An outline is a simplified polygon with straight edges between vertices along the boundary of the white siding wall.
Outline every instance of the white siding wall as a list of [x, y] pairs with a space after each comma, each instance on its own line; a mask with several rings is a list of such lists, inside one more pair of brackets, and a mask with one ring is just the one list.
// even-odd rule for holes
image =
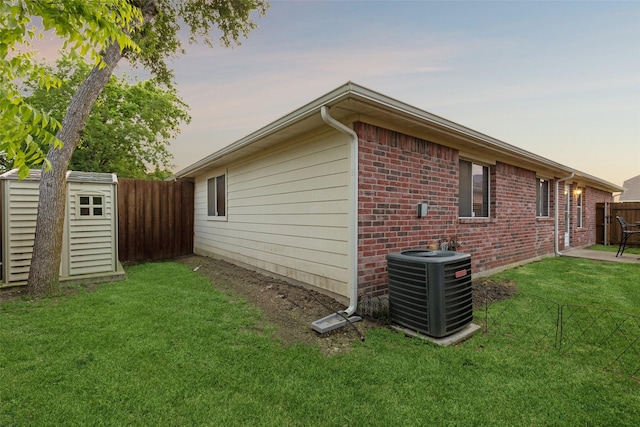
[[39, 181], [25, 180], [23, 181], [7, 181], [3, 183], [4, 227], [3, 247], [6, 277], [2, 277], [4, 282], [17, 282], [26, 281], [28, 277], [35, 231], [39, 189]]
[[[348, 297], [348, 261], [349, 139], [340, 133], [328, 132], [293, 143], [277, 150], [266, 151], [248, 161], [229, 165], [227, 169], [218, 169], [197, 178], [195, 192], [195, 249], [197, 253], [216, 254], [340, 294]], [[207, 180], [222, 173], [227, 173], [227, 220], [207, 218]]]
[[[115, 271], [117, 266], [115, 257], [117, 240], [116, 235], [116, 214], [113, 207], [115, 203], [114, 185], [70, 182], [68, 186], [68, 207], [66, 227], [67, 227], [66, 238], [67, 251], [62, 252], [69, 255], [63, 258], [62, 270], [64, 276], [73, 276]], [[104, 197], [104, 217], [79, 217], [77, 211], [78, 195], [92, 196], [96, 195]]]

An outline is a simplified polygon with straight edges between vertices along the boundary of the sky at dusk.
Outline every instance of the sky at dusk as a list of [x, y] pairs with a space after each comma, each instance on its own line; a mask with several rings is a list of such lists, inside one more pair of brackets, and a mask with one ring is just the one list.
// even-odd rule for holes
[[258, 26], [240, 46], [230, 49], [188, 44], [186, 55], [172, 62], [180, 95], [190, 107], [192, 121], [171, 145], [176, 172], [245, 136], [343, 84], [350, 81], [547, 158], [619, 185], [640, 173], [640, 1], [446, 1], [272, 1], [266, 16], [255, 19]]

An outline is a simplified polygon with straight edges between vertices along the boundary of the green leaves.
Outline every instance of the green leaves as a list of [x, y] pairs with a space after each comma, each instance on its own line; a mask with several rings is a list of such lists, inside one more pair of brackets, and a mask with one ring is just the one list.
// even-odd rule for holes
[[[41, 144], [45, 146], [53, 145], [60, 147], [61, 143], [53, 134], [61, 127], [60, 123], [45, 112], [33, 107], [22, 99], [15, 97], [2, 105], [0, 112], [0, 134], [3, 138], [0, 142], [0, 148], [6, 152], [7, 159], [12, 161], [14, 167], [19, 168], [19, 174], [22, 178], [28, 174], [30, 166], [39, 165], [44, 161], [44, 153], [41, 148]], [[5, 91], [0, 91], [0, 96], [5, 95], [4, 99], [8, 98]]]
[[25, 98], [25, 94], [21, 87], [26, 81], [31, 88], [40, 88], [47, 92], [62, 85], [60, 79], [52, 75], [48, 69], [36, 60], [32, 42], [44, 32], [51, 31], [64, 40], [64, 46], [67, 51], [88, 59], [93, 64], [102, 64], [101, 52], [114, 41], [122, 48], [138, 53], [139, 49], [129, 35], [136, 25], [140, 25], [142, 18], [140, 10], [125, 0], [67, 0], [63, 1], [5, 0], [0, 7], [0, 151], [4, 151], [8, 162], [19, 169], [21, 176], [26, 176], [30, 167], [44, 163], [44, 152], [51, 146], [59, 148], [63, 143], [54, 136], [61, 127], [60, 121], [53, 118], [46, 111], [33, 106]]
[[[74, 170], [115, 173], [120, 177], [141, 178], [148, 177], [148, 168], [159, 171], [152, 176], [162, 176], [162, 171], [171, 167], [172, 154], [168, 150], [170, 142], [178, 133], [182, 124], [189, 122], [188, 106], [180, 99], [174, 88], [164, 86], [156, 80], [136, 81], [125, 75], [121, 77], [113, 75], [100, 95], [93, 107], [81, 136], [80, 142], [71, 159], [70, 168]], [[48, 91], [36, 85], [28, 85], [28, 89], [33, 93], [26, 100], [39, 111], [49, 111], [53, 117], [45, 116], [51, 119], [62, 118], [70, 99], [92, 68], [78, 57], [63, 57], [57, 63], [55, 69], [49, 71], [52, 76], [63, 82], [57, 91]], [[46, 145], [41, 145], [43, 150], [47, 149]]]
[[157, 79], [166, 84], [170, 84], [173, 78], [173, 72], [167, 65], [166, 60], [184, 52], [182, 37], [188, 31], [188, 43], [201, 42], [212, 48], [217, 37], [221, 46], [230, 47], [240, 45], [241, 38], [246, 37], [257, 25], [253, 19], [253, 15], [264, 16], [269, 6], [267, 0], [241, 0], [227, 1], [193, 0], [178, 1], [170, 0], [139, 0], [135, 1], [145, 13], [144, 25], [132, 36], [141, 49], [139, 53], [127, 52], [127, 57], [133, 64], [141, 66], [152, 72]]
[[[171, 0], [70, 0], [61, 1], [44, 0], [5, 0], [0, 6], [0, 118], [0, 151], [7, 152], [7, 160], [22, 171], [43, 162], [43, 154], [50, 146], [59, 147], [62, 143], [56, 137], [66, 106], [56, 105], [56, 118], [49, 116], [46, 111], [30, 104], [20, 86], [25, 83], [31, 90], [39, 89], [60, 100], [55, 94], [61, 87], [62, 81], [36, 60], [33, 41], [49, 30], [62, 40], [66, 55], [79, 57], [89, 66], [104, 67], [102, 52], [115, 42], [132, 63], [143, 66], [155, 76], [156, 83], [171, 88], [173, 75], [165, 60], [184, 52], [179, 33], [182, 25], [189, 29], [189, 42], [202, 41], [211, 47], [216, 36], [222, 46], [228, 47], [240, 44], [240, 38], [245, 37], [256, 27], [251, 14], [264, 15], [269, 5], [263, 0], [212, 1], [208, 0], [175, 1]], [[174, 91], [156, 95], [174, 98], [169, 103], [174, 107], [164, 121], [152, 117], [149, 108], [145, 109], [146, 118], [145, 125], [150, 127], [149, 134], [139, 133], [142, 138], [141, 146], [160, 146], [152, 156], [143, 150], [137, 155], [155, 167], [164, 165], [170, 157], [164, 142], [178, 131], [178, 122], [188, 122], [184, 104], [177, 97]], [[32, 149], [33, 144], [39, 145], [40, 150]], [[158, 163], [153, 159], [165, 158]]]

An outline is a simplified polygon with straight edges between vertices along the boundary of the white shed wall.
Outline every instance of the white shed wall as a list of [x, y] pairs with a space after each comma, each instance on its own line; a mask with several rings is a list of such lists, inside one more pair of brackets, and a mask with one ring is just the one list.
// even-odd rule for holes
[[39, 185], [38, 181], [26, 180], [22, 181], [3, 181], [3, 188], [3, 251], [4, 269], [3, 282], [15, 282], [26, 281], [28, 277], [35, 231], [37, 209], [38, 205]]
[[[242, 163], [236, 163], [197, 177], [195, 187], [195, 237], [194, 244], [196, 253], [219, 255], [264, 270], [291, 278], [348, 297], [348, 257], [349, 139], [333, 131], [288, 144], [277, 150], [271, 150]], [[222, 173], [227, 173], [227, 215], [225, 220], [207, 217], [207, 180]]]

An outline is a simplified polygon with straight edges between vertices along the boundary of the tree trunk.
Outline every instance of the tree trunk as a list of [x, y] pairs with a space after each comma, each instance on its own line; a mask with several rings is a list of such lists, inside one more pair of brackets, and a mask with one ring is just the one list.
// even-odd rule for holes
[[51, 164], [51, 170], [42, 173], [33, 250], [27, 286], [30, 295], [42, 295], [56, 293], [59, 288], [59, 279], [66, 200], [66, 173], [72, 155], [78, 144], [92, 107], [109, 80], [114, 68], [122, 57], [119, 45], [115, 43], [107, 48], [103, 56], [105, 66], [94, 68], [75, 94], [70, 103], [57, 136], [65, 145], [59, 149], [51, 147], [46, 157]]

